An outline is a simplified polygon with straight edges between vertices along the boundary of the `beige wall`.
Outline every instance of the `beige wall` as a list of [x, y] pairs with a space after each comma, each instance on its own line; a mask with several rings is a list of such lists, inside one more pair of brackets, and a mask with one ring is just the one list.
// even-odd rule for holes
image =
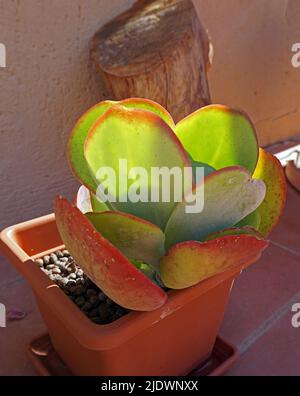
[[133, 0], [0, 0], [0, 41], [6, 45], [7, 55], [7, 69], [0, 69], [0, 228], [7, 225], [39, 215], [47, 214], [52, 211], [54, 197], [58, 192], [71, 198], [77, 184], [70, 172], [66, 162], [65, 149], [68, 134], [75, 121], [84, 110], [102, 98], [104, 94], [103, 89], [95, 79], [89, 63], [88, 43], [90, 39], [99, 26], [130, 5]]
[[260, 143], [264, 144], [300, 133], [300, 69], [293, 68], [291, 64], [291, 47], [293, 43], [300, 42], [300, 0], [193, 0], [199, 15], [209, 31], [213, 42], [215, 56], [209, 78], [213, 101], [240, 107], [250, 114], [256, 125]]
[[[88, 57], [88, 43], [93, 34], [100, 25], [131, 4], [131, 0], [0, 0], [0, 41], [7, 46], [7, 69], [0, 69], [0, 227], [50, 212], [53, 206], [53, 200], [56, 193], [64, 194], [71, 198], [77, 184], [70, 173], [65, 158], [65, 146], [70, 128], [82, 111], [105, 96], [105, 90], [95, 78]], [[215, 51], [214, 65], [210, 74], [210, 85], [214, 101], [231, 104], [245, 109], [253, 118], [257, 125], [261, 142], [267, 142], [278, 137], [299, 133], [300, 69], [292, 69], [290, 62], [290, 48], [293, 42], [300, 41], [300, 1], [294, 0], [194, 0], [202, 20], [209, 30], [214, 43]]]

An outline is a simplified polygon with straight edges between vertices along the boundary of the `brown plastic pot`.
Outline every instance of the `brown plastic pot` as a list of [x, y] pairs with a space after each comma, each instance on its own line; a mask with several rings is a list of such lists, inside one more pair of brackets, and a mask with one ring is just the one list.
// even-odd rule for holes
[[238, 276], [239, 271], [228, 271], [204, 281], [193, 287], [179, 291], [170, 291], [168, 301], [163, 307], [151, 312], [132, 312], [110, 324], [98, 325], [90, 321], [77, 307], [39, 268], [34, 259], [63, 247], [55, 223], [54, 215], [48, 215], [7, 228], [1, 234], [1, 249], [6, 256], [31, 284], [42, 316], [47, 325], [52, 344], [60, 356], [75, 375], [186, 375], [210, 356], [221, 324], [234, 279]]

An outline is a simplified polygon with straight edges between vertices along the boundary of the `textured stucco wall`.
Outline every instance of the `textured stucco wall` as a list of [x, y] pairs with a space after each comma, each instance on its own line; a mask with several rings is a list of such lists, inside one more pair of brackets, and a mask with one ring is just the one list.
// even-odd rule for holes
[[6, 45], [7, 55], [7, 67], [0, 70], [0, 228], [36, 216], [46, 214], [52, 211], [54, 195], [58, 193], [64, 194], [71, 198], [77, 184], [70, 172], [65, 160], [65, 147], [69, 130], [82, 111], [102, 98], [103, 91], [89, 64], [88, 42], [99, 26], [131, 4], [133, 0], [0, 0], [0, 41]]
[[265, 144], [283, 139], [293, 135], [300, 134], [300, 68], [293, 68], [291, 64], [292, 53], [291, 48], [293, 43], [300, 42], [300, 0], [193, 0], [199, 15], [210, 33], [214, 47], [215, 54], [212, 68], [209, 74], [209, 79], [213, 102], [224, 103], [244, 109], [255, 122], [259, 138], [261, 144]]
[[[88, 42], [99, 26], [132, 4], [132, 0], [0, 0], [0, 41], [7, 46], [7, 68], [0, 71], [0, 227], [51, 212], [55, 194], [60, 193], [71, 198], [77, 184], [70, 172], [65, 159], [65, 146], [70, 128], [82, 111], [105, 96], [105, 92], [89, 63]], [[201, 19], [210, 32], [215, 48], [214, 63], [209, 76], [211, 90], [214, 101], [229, 104], [243, 108], [250, 114], [256, 123], [261, 143], [299, 133], [300, 119], [299, 103], [300, 99], [300, 69], [293, 69], [290, 62], [292, 43], [299, 42], [300, 0], [194, 0]]]

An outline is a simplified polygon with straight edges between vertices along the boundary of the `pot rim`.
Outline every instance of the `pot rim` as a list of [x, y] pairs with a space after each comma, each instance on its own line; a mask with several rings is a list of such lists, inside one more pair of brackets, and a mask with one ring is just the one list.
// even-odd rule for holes
[[215, 287], [224, 281], [230, 279], [234, 280], [243, 269], [228, 270], [203, 281], [194, 286], [180, 290], [172, 290], [168, 292], [168, 300], [164, 305], [154, 311], [146, 312], [141, 312], [133, 311], [109, 324], [100, 325], [92, 322], [45, 273], [41, 270], [34, 260], [47, 254], [55, 251], [64, 248], [64, 245], [55, 246], [49, 249], [30, 256], [22, 249], [17, 240], [17, 233], [26, 231], [41, 225], [49, 225], [55, 221], [54, 213], [27, 221], [5, 228], [0, 235], [0, 249], [13, 263], [22, 274], [29, 282], [33, 290], [46, 305], [60, 317], [64, 324], [82, 346], [92, 349], [99, 349], [104, 350], [114, 348], [125, 342], [147, 328], [154, 325], [164, 318], [182, 308], [186, 304]]

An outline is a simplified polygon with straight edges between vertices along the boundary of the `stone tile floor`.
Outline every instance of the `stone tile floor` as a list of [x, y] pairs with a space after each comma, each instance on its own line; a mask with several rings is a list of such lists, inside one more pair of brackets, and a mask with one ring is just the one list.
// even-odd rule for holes
[[[220, 334], [224, 338], [237, 347], [241, 356], [237, 362], [227, 375], [233, 376], [246, 375], [300, 375], [300, 328], [294, 328], [291, 323], [293, 313], [291, 311], [292, 305], [300, 301], [300, 194], [288, 186], [288, 196], [286, 209], [280, 224], [270, 238], [272, 243], [259, 262], [243, 272], [235, 283]], [[38, 311], [30, 287], [5, 259], [0, 258], [0, 302], [5, 304], [7, 308], [18, 307], [26, 312], [26, 316], [21, 320], [8, 322], [6, 328], [0, 328], [0, 375], [36, 375], [35, 371], [27, 359], [24, 352], [29, 341], [46, 330]]]

